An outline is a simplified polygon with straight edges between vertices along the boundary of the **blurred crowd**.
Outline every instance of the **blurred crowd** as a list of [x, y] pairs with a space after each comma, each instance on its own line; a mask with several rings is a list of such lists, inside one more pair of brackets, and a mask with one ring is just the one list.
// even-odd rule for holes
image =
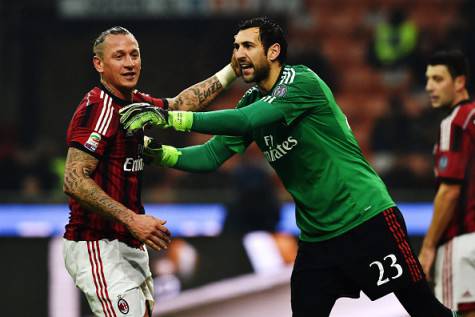
[[[282, 18], [287, 26], [289, 46], [289, 64], [306, 64], [328, 83], [345, 113], [363, 151], [398, 200], [418, 200], [431, 199], [433, 192], [432, 147], [437, 136], [440, 118], [446, 114], [431, 109], [425, 90], [425, 62], [435, 50], [443, 48], [461, 48], [473, 62], [475, 55], [475, 46], [469, 38], [475, 27], [472, 17], [475, 12], [473, 1], [414, 0], [364, 1], [341, 0], [297, 1], [290, 12]], [[275, 197], [276, 201], [289, 200], [288, 196], [256, 147], [252, 145], [244, 156], [237, 156], [229, 161], [220, 169], [210, 174], [190, 174], [148, 166], [145, 172], [144, 197], [146, 202], [205, 201], [221, 201], [234, 206], [265, 197]], [[1, 201], [61, 201], [66, 198], [61, 194], [63, 168], [66, 150], [63, 140], [37, 139], [34, 144], [20, 141], [16, 142], [7, 137], [0, 143]], [[197, 134], [184, 135], [166, 131], [156, 132], [163, 142], [179, 146], [202, 143], [209, 137]], [[209, 108], [219, 109], [232, 107], [249, 86], [238, 81]], [[274, 193], [267, 188], [275, 188]]]

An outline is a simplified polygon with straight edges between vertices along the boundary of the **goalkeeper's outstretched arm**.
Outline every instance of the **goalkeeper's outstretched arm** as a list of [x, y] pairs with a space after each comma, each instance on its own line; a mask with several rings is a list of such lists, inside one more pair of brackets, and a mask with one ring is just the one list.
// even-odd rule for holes
[[181, 170], [191, 172], [210, 172], [215, 170], [219, 167], [236, 152], [227, 146], [221, 137], [214, 137], [206, 143], [199, 145], [182, 148], [176, 148], [165, 145], [154, 145], [151, 143], [145, 147], [144, 156], [150, 158], [154, 164], [162, 166], [170, 167]]
[[139, 130], [146, 126], [171, 127], [178, 131], [192, 131], [209, 134], [219, 135], [242, 136], [246, 135], [254, 129], [286, 119], [283, 111], [264, 101], [258, 101], [250, 105], [242, 108], [207, 112], [173, 111], [168, 111], [156, 108], [143, 103], [136, 103], [120, 109], [120, 122], [123, 128], [130, 132]]
[[[174, 125], [170, 125], [178, 131], [193, 131], [207, 134], [220, 135], [224, 135], [243, 136], [251, 132], [252, 130], [284, 119], [284, 113], [270, 104], [262, 101], [258, 101], [248, 106], [238, 109], [213, 111], [201, 113], [196, 113], [184, 112], [192, 121], [188, 123], [189, 129], [177, 129]], [[173, 111], [170, 111], [168, 121], [175, 124]], [[186, 119], [180, 121], [186, 124]]]

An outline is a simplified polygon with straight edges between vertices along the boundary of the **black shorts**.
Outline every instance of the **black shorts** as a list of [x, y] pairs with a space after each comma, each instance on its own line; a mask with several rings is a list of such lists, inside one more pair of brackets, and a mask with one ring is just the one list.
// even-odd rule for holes
[[361, 289], [372, 301], [394, 291], [411, 285], [424, 278], [424, 274], [415, 254], [409, 244], [404, 220], [398, 208], [394, 207], [386, 210], [350, 231], [338, 237], [325, 241], [315, 243], [300, 241], [299, 248], [292, 275], [291, 287], [292, 295], [292, 306], [294, 310], [304, 311], [318, 305], [331, 308], [335, 300], [340, 297], [349, 297], [358, 298]]

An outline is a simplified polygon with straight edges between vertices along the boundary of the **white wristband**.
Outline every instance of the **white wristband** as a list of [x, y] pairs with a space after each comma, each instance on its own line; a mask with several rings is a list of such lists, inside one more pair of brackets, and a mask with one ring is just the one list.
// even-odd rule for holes
[[219, 81], [223, 87], [223, 88], [227, 88], [236, 78], [237, 77], [230, 63], [222, 69], [215, 74]]

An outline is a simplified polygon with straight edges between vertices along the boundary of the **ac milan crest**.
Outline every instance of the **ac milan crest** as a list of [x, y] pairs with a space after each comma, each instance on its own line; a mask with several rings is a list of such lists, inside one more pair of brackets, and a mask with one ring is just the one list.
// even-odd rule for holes
[[126, 300], [122, 298], [119, 298], [117, 304], [118, 308], [121, 313], [126, 314], [129, 312], [129, 306]]

